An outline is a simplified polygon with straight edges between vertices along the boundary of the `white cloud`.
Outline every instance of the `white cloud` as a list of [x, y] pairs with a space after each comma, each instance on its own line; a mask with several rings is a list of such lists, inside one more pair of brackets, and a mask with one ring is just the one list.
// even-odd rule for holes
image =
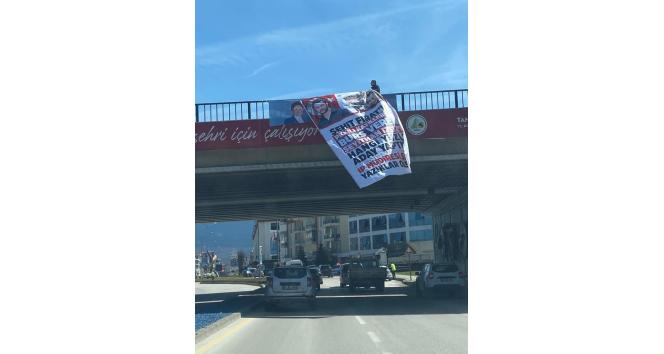
[[257, 75], [263, 71], [269, 68], [278, 64], [278, 62], [270, 62], [254, 70], [251, 74], [246, 77], [248, 78], [253, 77]]
[[350, 42], [360, 42], [367, 38], [380, 37], [388, 40], [395, 32], [386, 18], [391, 16], [400, 15], [406, 12], [422, 9], [435, 8], [454, 3], [450, 1], [436, 1], [393, 9], [383, 12], [345, 18], [330, 22], [278, 30], [247, 37], [238, 38], [234, 40], [212, 44], [201, 47], [196, 50], [197, 63], [204, 66], [211, 65], [217, 65], [221, 66], [245, 64], [253, 60], [258, 60], [267, 53], [273, 53], [280, 50], [286, 50], [292, 52], [311, 52], [330, 51], [343, 48]]

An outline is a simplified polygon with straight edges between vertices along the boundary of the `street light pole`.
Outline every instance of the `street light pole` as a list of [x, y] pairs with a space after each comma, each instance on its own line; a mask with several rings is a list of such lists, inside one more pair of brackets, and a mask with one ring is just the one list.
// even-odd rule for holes
[[407, 247], [406, 252], [408, 256], [408, 262], [409, 276], [409, 280], [412, 281], [412, 273], [411, 258], [411, 254], [412, 252], [410, 248], [408, 248]]

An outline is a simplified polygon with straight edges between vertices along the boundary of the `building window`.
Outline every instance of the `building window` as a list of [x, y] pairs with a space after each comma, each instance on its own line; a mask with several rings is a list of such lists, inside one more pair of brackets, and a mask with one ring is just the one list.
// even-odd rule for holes
[[372, 229], [373, 231], [386, 230], [387, 226], [387, 219], [385, 215], [382, 216], [372, 217]]
[[324, 238], [336, 238], [339, 233], [339, 226], [337, 225], [333, 226], [329, 226], [325, 227], [325, 231]]
[[274, 222], [270, 224], [270, 230], [274, 231], [278, 231], [279, 229], [279, 224], [278, 222]]
[[349, 233], [352, 234], [356, 234], [358, 230], [357, 225], [357, 221], [350, 221], [349, 224]]
[[413, 227], [414, 226], [421, 226], [432, 225], [432, 217], [429, 215], [424, 214], [416, 212], [412, 213], [409, 213], [409, 226]]
[[370, 250], [371, 248], [371, 237], [369, 236], [365, 236], [360, 238], [360, 250]]
[[419, 241], [432, 240], [432, 230], [421, 230], [417, 231], [410, 231], [410, 241]]
[[350, 238], [350, 250], [356, 251], [357, 249], [358, 251], [358, 238], [356, 237], [352, 238]]
[[389, 217], [389, 227], [390, 229], [401, 228], [405, 227], [405, 220], [403, 216], [403, 213], [400, 213], [396, 214], [390, 214]]
[[402, 242], [406, 242], [406, 233], [404, 232], [399, 232], [395, 233], [391, 233], [390, 236], [390, 244]]
[[359, 232], [361, 233], [370, 232], [370, 220], [368, 219], [362, 219], [360, 220], [359, 221]]
[[299, 232], [295, 234], [295, 242], [298, 243], [303, 243], [304, 241], [303, 237], [303, 233]]
[[387, 235], [385, 234], [381, 234], [379, 235], [374, 235], [373, 238], [373, 248], [375, 249], [379, 249], [387, 246]]

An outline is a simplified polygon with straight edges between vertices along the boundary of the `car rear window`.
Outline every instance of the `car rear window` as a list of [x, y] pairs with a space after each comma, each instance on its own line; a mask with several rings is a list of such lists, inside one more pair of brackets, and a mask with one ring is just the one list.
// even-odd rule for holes
[[277, 268], [274, 272], [274, 276], [278, 278], [284, 279], [288, 279], [301, 278], [307, 275], [306, 271], [307, 272], [304, 268]]
[[331, 267], [329, 266], [321, 266], [321, 269], [328, 269]]
[[435, 272], [454, 272], [458, 271], [458, 267], [455, 265], [434, 265], [432, 270]]

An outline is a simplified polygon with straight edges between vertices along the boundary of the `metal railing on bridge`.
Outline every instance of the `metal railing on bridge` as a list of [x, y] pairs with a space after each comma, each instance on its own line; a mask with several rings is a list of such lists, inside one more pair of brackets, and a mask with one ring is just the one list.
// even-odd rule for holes
[[[467, 107], [468, 99], [468, 89], [461, 89], [459, 90], [425, 91], [423, 92], [410, 92], [383, 95], [394, 107], [398, 111], [426, 110], [437, 109], [442, 109], [463, 108]], [[389, 95], [395, 96], [394, 100], [390, 100]]]
[[[459, 89], [457, 90], [446, 90], [398, 93], [385, 94], [383, 95], [397, 111], [428, 110], [437, 109], [468, 108], [468, 89]], [[195, 105], [196, 111], [196, 122], [208, 122], [242, 120], [265, 119], [269, 119], [269, 107], [270, 101], [265, 100], [263, 101], [249, 101], [206, 103], [200, 103]]]

